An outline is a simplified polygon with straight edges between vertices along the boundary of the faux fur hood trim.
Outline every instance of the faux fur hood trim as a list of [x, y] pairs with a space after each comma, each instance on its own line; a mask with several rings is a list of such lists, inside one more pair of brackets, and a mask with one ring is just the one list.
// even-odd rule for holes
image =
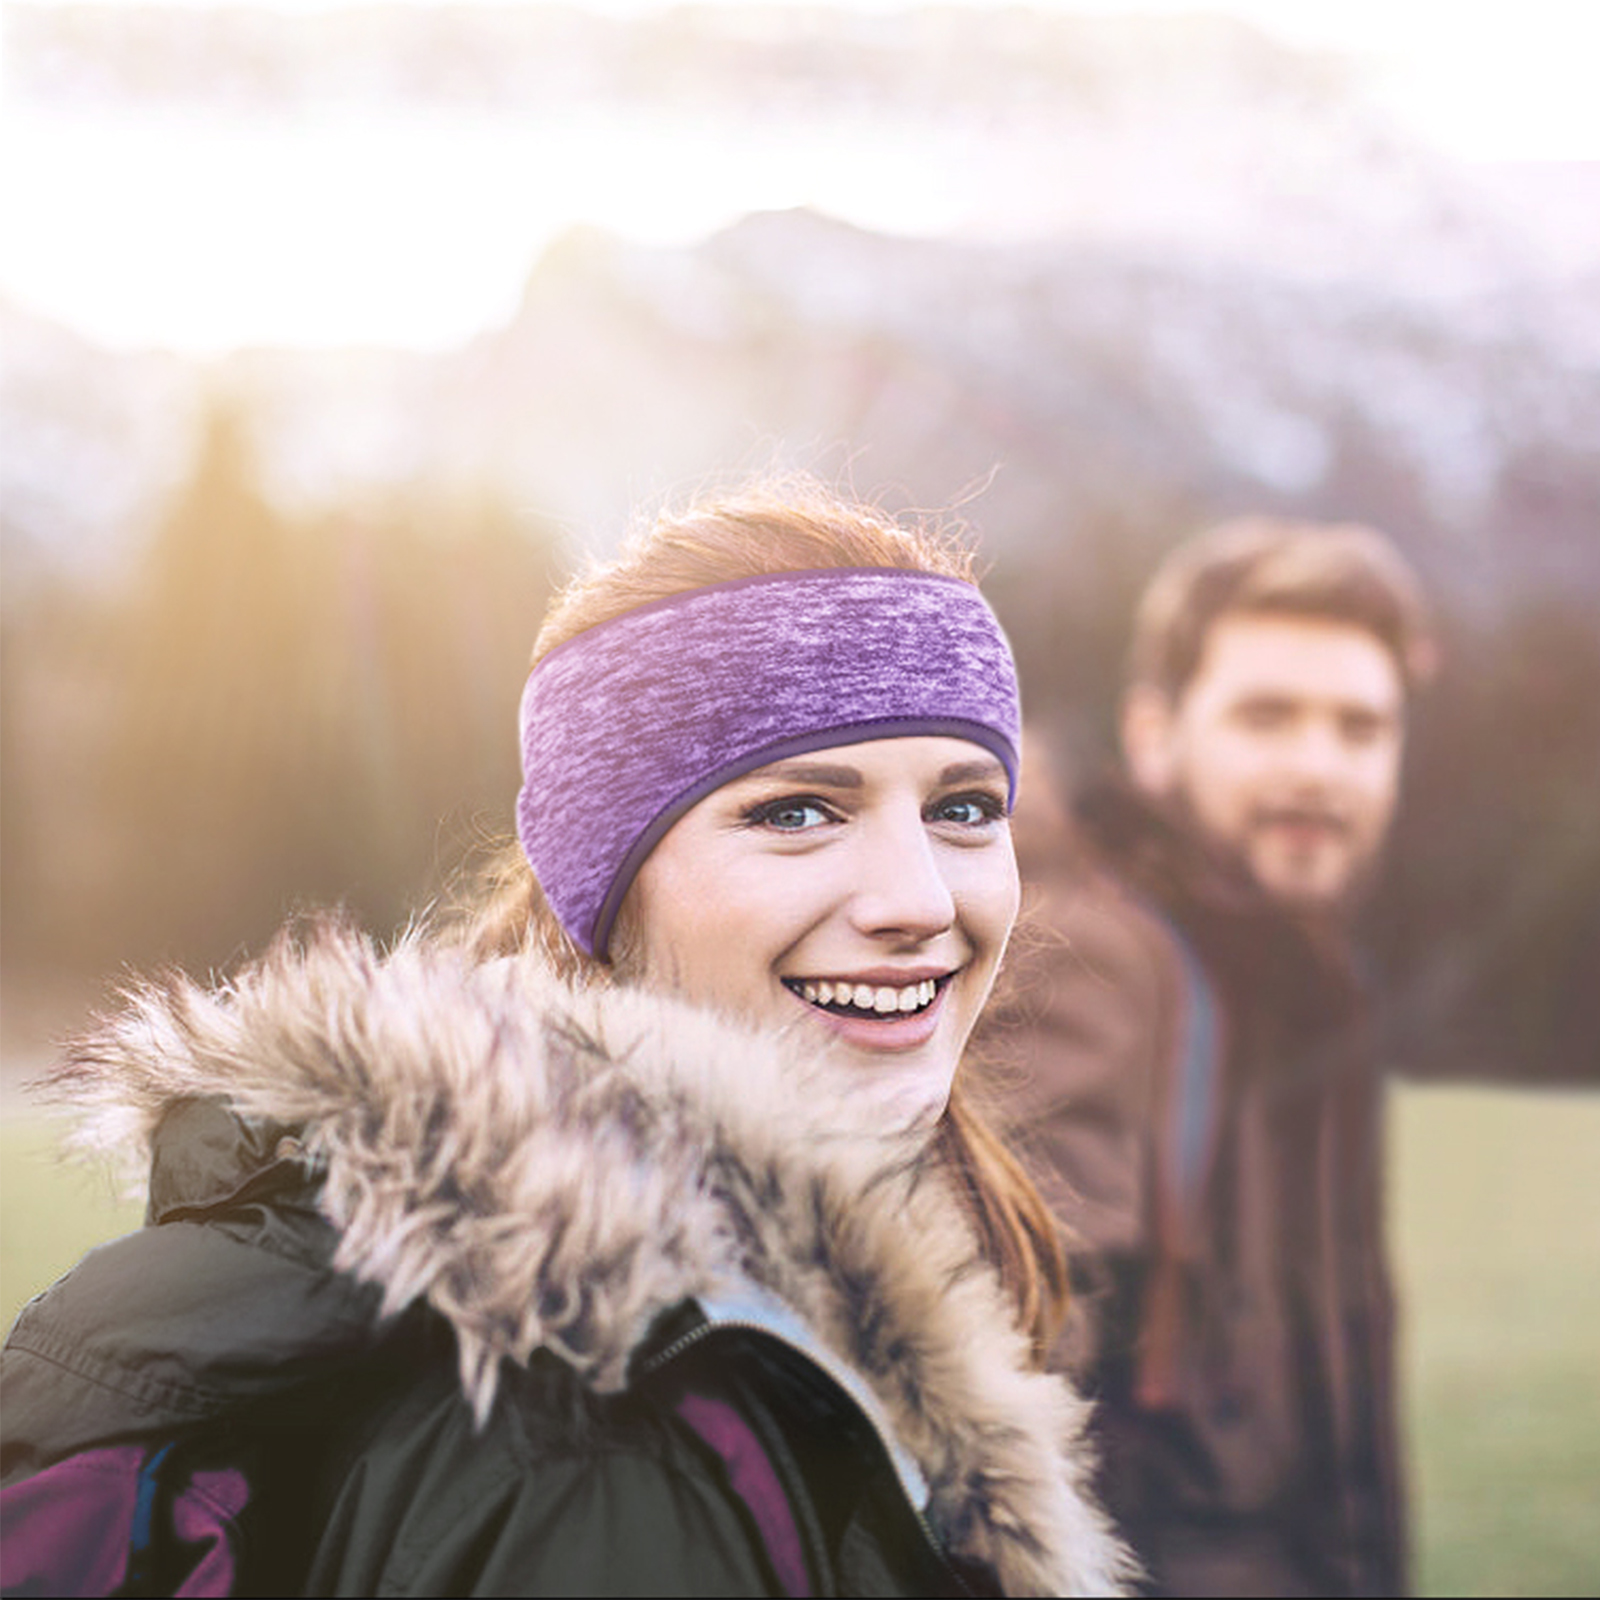
[[1121, 1593], [1134, 1568], [1087, 1491], [1086, 1405], [1060, 1380], [1031, 1370], [1025, 1339], [952, 1189], [914, 1141], [850, 1126], [840, 1096], [796, 1050], [684, 1005], [631, 990], [566, 988], [529, 957], [481, 963], [418, 934], [384, 954], [351, 929], [320, 924], [283, 936], [265, 957], [213, 991], [175, 975], [127, 992], [123, 1008], [71, 1048], [51, 1087], [83, 1109], [82, 1142], [147, 1155], [156, 1124], [175, 1098], [222, 1095], [243, 1113], [303, 1126], [306, 1149], [327, 1171], [321, 1206], [342, 1235], [336, 1265], [382, 1288], [385, 1314], [424, 1298], [455, 1327], [465, 1390], [480, 1419], [491, 1408], [501, 1365], [549, 1348], [600, 1391], [622, 1387], [633, 1353], [658, 1315], [688, 1298], [717, 1301], [752, 1283], [790, 1306], [823, 1348], [860, 1373], [929, 1485], [928, 1521], [952, 1553], [991, 1563], [1008, 1595]]

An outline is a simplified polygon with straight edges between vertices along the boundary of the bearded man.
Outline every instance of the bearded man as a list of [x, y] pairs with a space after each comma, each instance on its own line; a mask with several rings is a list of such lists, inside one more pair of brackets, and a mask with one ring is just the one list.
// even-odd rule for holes
[[1074, 858], [1051, 852], [1050, 790], [1034, 739], [1016, 834], [1041, 936], [1023, 944], [1014, 998], [990, 1023], [989, 1048], [1013, 1063], [1006, 1120], [1075, 1241], [1082, 1310], [1058, 1355], [1097, 1395], [1104, 1494], [1159, 1593], [1191, 1595], [1385, 1595], [1405, 1592], [1404, 1536], [1393, 1378], [1394, 1318], [1383, 1247], [1382, 1090], [1349, 922], [1376, 872], [1397, 799], [1408, 703], [1431, 669], [1432, 644], [1416, 581], [1388, 541], [1370, 529], [1253, 519], [1220, 526], [1174, 551], [1148, 587], [1137, 615], [1120, 731], [1127, 772], [1079, 798]]

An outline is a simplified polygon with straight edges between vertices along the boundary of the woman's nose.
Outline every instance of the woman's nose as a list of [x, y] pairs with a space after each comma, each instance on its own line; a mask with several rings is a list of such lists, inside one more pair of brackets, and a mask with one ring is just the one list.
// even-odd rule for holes
[[919, 813], [912, 819], [893, 817], [862, 833], [860, 859], [854, 866], [859, 875], [851, 902], [852, 920], [859, 931], [873, 937], [889, 935], [925, 941], [948, 929], [956, 919], [955, 900], [932, 839]]

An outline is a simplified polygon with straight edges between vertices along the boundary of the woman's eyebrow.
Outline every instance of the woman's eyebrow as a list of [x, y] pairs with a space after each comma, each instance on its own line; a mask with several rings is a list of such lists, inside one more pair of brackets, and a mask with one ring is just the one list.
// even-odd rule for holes
[[847, 766], [783, 762], [759, 769], [748, 776], [753, 780], [775, 780], [828, 787], [861, 788], [864, 781], [860, 770]]
[[951, 784], [1004, 779], [1006, 775], [1004, 767], [998, 760], [991, 759], [952, 764], [942, 769], [939, 779], [941, 784]]
[[[774, 764], [749, 773], [744, 781], [777, 781], [838, 788], [861, 788], [864, 782], [861, 771], [851, 766], [813, 763], [796, 760]], [[941, 769], [938, 780], [942, 785], [1003, 780], [1006, 776], [1004, 766], [996, 759], [980, 759], [972, 761], [953, 763]]]

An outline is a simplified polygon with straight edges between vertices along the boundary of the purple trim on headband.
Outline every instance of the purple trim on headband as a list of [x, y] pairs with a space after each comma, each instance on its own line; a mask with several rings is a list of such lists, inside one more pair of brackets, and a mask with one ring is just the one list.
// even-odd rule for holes
[[607, 938], [633, 876], [674, 821], [724, 782], [786, 756], [868, 739], [928, 734], [969, 739], [997, 755], [1015, 786], [1019, 712], [1015, 671], [1003, 632], [977, 588], [959, 579], [893, 568], [832, 568], [752, 576], [667, 597], [592, 627], [549, 652], [529, 676], [520, 705], [524, 783], [518, 799], [518, 835], [555, 913], [580, 945], [605, 960]]
[[726, 784], [760, 768], [817, 750], [886, 738], [928, 736], [966, 739], [991, 750], [1005, 767], [1008, 778], [1008, 812], [1014, 804], [1018, 758], [1014, 745], [989, 727], [963, 719], [884, 719], [818, 729], [748, 754], [702, 778], [668, 803], [641, 833], [621, 863], [595, 919], [593, 953], [607, 959], [609, 939], [626, 892], [648, 856], [673, 825], [697, 803]]

